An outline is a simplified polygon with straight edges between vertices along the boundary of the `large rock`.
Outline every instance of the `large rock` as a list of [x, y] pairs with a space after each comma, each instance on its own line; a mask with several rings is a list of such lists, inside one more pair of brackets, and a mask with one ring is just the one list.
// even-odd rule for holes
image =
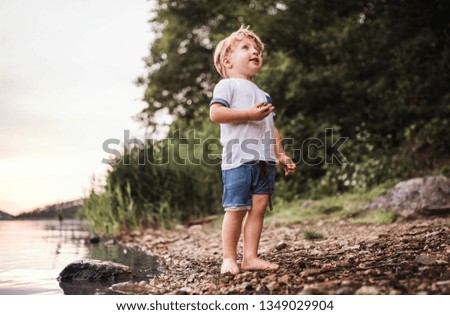
[[106, 261], [86, 259], [74, 262], [66, 266], [61, 272], [58, 277], [58, 282], [67, 282], [77, 280], [81, 281], [100, 282], [114, 282], [127, 281], [133, 279], [133, 274], [131, 268], [122, 264]]
[[425, 177], [415, 178], [405, 181], [399, 183], [387, 191], [387, 193], [379, 197], [369, 205], [369, 209], [378, 209], [395, 210], [400, 217], [407, 218], [414, 218], [425, 215], [440, 215], [450, 213], [450, 179], [444, 176], [427, 176]]

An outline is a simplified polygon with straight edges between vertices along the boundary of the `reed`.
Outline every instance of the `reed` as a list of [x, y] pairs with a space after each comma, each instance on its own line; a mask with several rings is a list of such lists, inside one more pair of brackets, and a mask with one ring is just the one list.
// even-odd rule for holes
[[150, 163], [142, 163], [143, 149], [136, 148], [131, 150], [120, 160], [116, 162], [108, 174], [106, 183], [100, 190], [93, 188], [84, 203], [83, 210], [91, 228], [95, 232], [102, 235], [113, 235], [124, 229], [135, 229], [141, 227], [170, 228], [177, 224], [186, 224], [191, 220], [197, 219], [207, 215], [214, 214], [221, 208], [220, 203], [222, 193], [220, 166], [201, 165], [169, 163], [164, 164]]

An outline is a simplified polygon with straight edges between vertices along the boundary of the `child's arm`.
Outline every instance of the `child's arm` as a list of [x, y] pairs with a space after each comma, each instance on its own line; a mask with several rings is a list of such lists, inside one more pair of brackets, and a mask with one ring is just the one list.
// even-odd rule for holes
[[285, 152], [280, 134], [277, 128], [275, 126], [275, 137], [276, 139], [275, 152], [278, 162], [285, 172], [285, 176], [294, 173], [296, 169], [296, 165], [289, 156], [287, 156]]
[[[250, 121], [256, 121], [261, 120], [268, 116], [275, 109], [273, 105], [266, 102], [259, 102], [246, 109], [236, 109], [227, 107], [222, 105], [218, 103], [213, 103], [210, 108], [210, 118], [213, 122], [218, 123], [223, 123], [228, 124], [245, 122]], [[261, 106], [266, 104], [268, 106]]]

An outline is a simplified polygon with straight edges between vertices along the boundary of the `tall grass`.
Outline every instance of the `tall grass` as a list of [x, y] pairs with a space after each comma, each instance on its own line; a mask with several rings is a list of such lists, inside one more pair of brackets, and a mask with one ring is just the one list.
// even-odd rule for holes
[[[177, 224], [183, 224], [206, 215], [215, 213], [221, 208], [220, 204], [222, 188], [220, 166], [196, 165], [189, 163], [181, 164], [172, 162], [168, 163], [158, 163], [159, 157], [155, 155], [155, 147], [135, 148], [127, 152], [120, 160], [115, 162], [108, 174], [106, 183], [100, 190], [92, 189], [83, 206], [83, 210], [92, 230], [101, 235], [113, 235], [124, 229], [135, 229], [139, 227], [156, 227], [169, 228]], [[161, 150], [175, 149], [171, 147], [162, 147]], [[151, 154], [145, 151], [152, 150]]]

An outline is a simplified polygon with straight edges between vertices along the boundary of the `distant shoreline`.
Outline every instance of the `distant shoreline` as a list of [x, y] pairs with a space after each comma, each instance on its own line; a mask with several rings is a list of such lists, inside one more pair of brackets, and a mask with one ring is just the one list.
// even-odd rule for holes
[[81, 208], [83, 204], [84, 199], [77, 199], [75, 200], [65, 202], [52, 204], [42, 207], [36, 208], [32, 210], [21, 213], [17, 215], [12, 215], [4, 211], [0, 210], [0, 220], [54, 220], [76, 219], [78, 217], [78, 213]]

